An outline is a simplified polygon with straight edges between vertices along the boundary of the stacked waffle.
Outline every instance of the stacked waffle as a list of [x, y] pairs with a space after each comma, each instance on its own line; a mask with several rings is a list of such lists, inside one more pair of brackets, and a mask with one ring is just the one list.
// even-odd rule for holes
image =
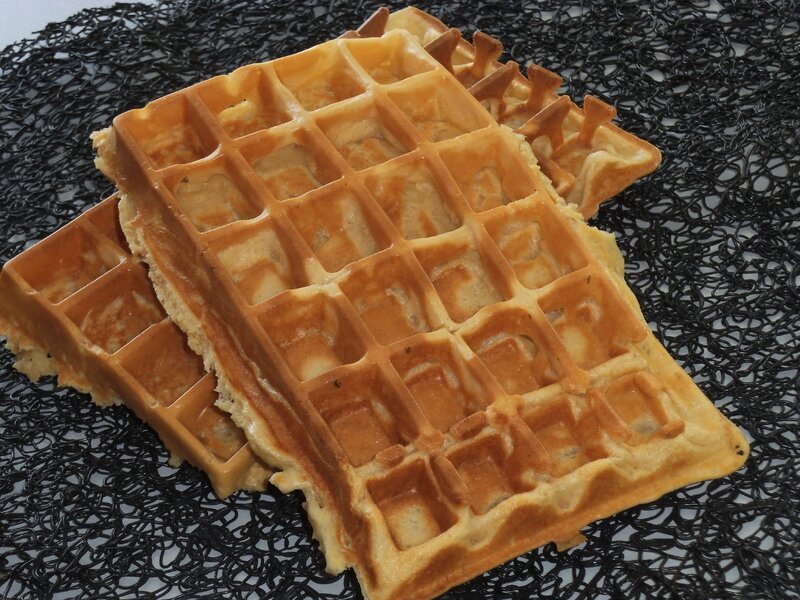
[[171, 454], [170, 464], [177, 465], [184, 459], [206, 471], [216, 493], [222, 498], [239, 489], [263, 490], [271, 473], [249, 448], [241, 431], [233, 423], [229, 415], [214, 405], [216, 382], [213, 374], [205, 373], [201, 359], [187, 348], [184, 335], [167, 317], [152, 290], [144, 265], [131, 255], [119, 226], [116, 197], [111, 197], [6, 264], [0, 274], [0, 333], [7, 337], [7, 347], [16, 354], [16, 367], [35, 381], [45, 374], [57, 374], [60, 382], [90, 394], [95, 402], [102, 406], [123, 402], [155, 430]]
[[[116, 224], [116, 197], [54, 234], [51, 238], [6, 264], [0, 278], [0, 332], [7, 337], [7, 345], [17, 356], [16, 367], [36, 381], [42, 374], [57, 374], [62, 385], [69, 385], [87, 393], [101, 406], [122, 401], [142, 419], [153, 426], [171, 453], [171, 464], [177, 464], [184, 458], [207, 472], [216, 492], [223, 498], [238, 487], [263, 489], [269, 472], [247, 449], [237, 450], [236, 434], [228, 415], [213, 408], [214, 395], [207, 395], [205, 404], [187, 413], [203, 419], [201, 423], [171, 418], [185, 402], [177, 387], [171, 397], [156, 403], [149, 391], [151, 383], [121, 385], [111, 373], [122, 372], [113, 358], [119, 347], [109, 353], [105, 344], [97, 344], [63, 312], [76, 299], [61, 302], [80, 290], [89, 314], [97, 279], [121, 262], [134, 261]], [[656, 148], [608, 123], [584, 125], [583, 112], [567, 99], [551, 93], [561, 79], [536, 65], [527, 70], [540, 74], [538, 82], [551, 82], [536, 89], [531, 84], [525, 106], [542, 106], [527, 125], [531, 147], [541, 164], [549, 159], [538, 150], [540, 136], [531, 133], [534, 124], [546, 122], [565, 139], [580, 131], [593, 132], [584, 148], [593, 161], [604, 160], [604, 167], [589, 172], [590, 187], [597, 190], [620, 186], [620, 171], [625, 170], [630, 181], [651, 171], [660, 159]], [[502, 44], [478, 31], [474, 47], [433, 17], [412, 7], [391, 14], [381, 8], [351, 35], [376, 36], [388, 28], [405, 30], [426, 45], [426, 50], [454, 73], [462, 84], [499, 92], [501, 101], [505, 89], [492, 82], [495, 71], [510, 69], [494, 61]], [[269, 112], [270, 98], [251, 85], [245, 102], [234, 102], [221, 117], [232, 136], [244, 135], [279, 122], [281, 117]], [[152, 313], [145, 304], [126, 302], [127, 321], [138, 323], [140, 328], [130, 333], [126, 341], [144, 342], [136, 336], [149, 325]], [[567, 163], [562, 171], [551, 169], [557, 189], [587, 173], [583, 162]], [[115, 299], [132, 293], [131, 280], [149, 290], [149, 282], [140, 276], [114, 280]], [[231, 444], [223, 451], [207, 447], [206, 440], [216, 439], [203, 431], [207, 421]], [[605, 198], [595, 197], [579, 206], [587, 217], [592, 211], [586, 208]], [[101, 247], [112, 248], [109, 261], [102, 261]], [[203, 385], [210, 390], [216, 386], [212, 374]], [[571, 107], [568, 112], [552, 110], [552, 105]], [[491, 97], [478, 93], [491, 109]], [[100, 231], [97, 224], [101, 212], [105, 223]], [[238, 451], [234, 466], [224, 466]], [[151, 350], [146, 346], [139, 355], [148, 356]], [[87, 236], [70, 231], [94, 231]], [[524, 87], [526, 79], [518, 77], [517, 81]], [[51, 291], [56, 285], [62, 290], [56, 294]], [[98, 299], [97, 311], [104, 308]], [[98, 242], [104, 238], [113, 245]], [[230, 471], [239, 475], [224, 476]], [[511, 81], [505, 76], [506, 88]]]
[[[621, 260], [611, 238], [586, 226], [539, 171], [534, 152], [579, 176], [586, 161], [556, 160], [578, 144], [585, 159], [606, 137], [628, 139], [593, 116], [552, 110], [519, 125], [528, 140], [499, 125], [478, 101], [492, 99], [464, 77], [463, 61], [444, 60], [435, 45], [424, 50], [408, 32], [393, 30], [380, 37], [332, 41], [303, 53], [212, 79], [120, 116], [95, 139], [101, 166], [123, 193], [118, 216], [131, 249], [148, 263], [159, 302], [218, 379], [218, 406], [231, 414], [250, 446], [212, 404], [214, 382], [185, 348], [185, 341], [155, 301], [139, 261], [128, 255], [116, 225], [112, 199], [5, 267], [0, 296], [35, 370], [55, 368], [101, 401], [121, 397], [156, 428], [173, 452], [203, 466], [202, 452], [240, 462], [214, 485], [223, 494], [240, 485], [258, 487], [267, 471], [250, 452], [278, 471], [270, 479], [283, 491], [301, 489], [331, 572], [353, 566], [367, 596], [375, 598], [430, 597], [518, 553], [550, 541], [569, 543], [587, 523], [690, 482], [726, 474], [742, 464], [746, 443], [652, 337], [620, 275]], [[43, 268], [51, 244], [71, 250], [57, 270]], [[505, 91], [489, 103], [497, 116], [514, 103]], [[60, 344], [50, 332], [70, 336], [62, 351], [48, 359], [40, 351]], [[557, 124], [562, 130], [561, 144], [551, 142]], [[54, 326], [36, 327], [39, 317], [50, 319]]]
[[415, 8], [410, 7], [392, 14], [385, 9], [378, 10], [356, 33], [363, 36], [380, 35], [383, 31], [402, 30], [409, 32], [477, 98], [499, 123], [517, 130], [526, 137], [544, 174], [550, 179], [559, 195], [569, 203], [573, 203], [586, 219], [595, 214], [600, 203], [620, 192], [639, 178], [653, 171], [660, 162], [660, 153], [654, 146], [613, 125], [610, 120], [617, 114], [613, 107], [592, 96], [585, 96], [583, 110], [565, 96], [555, 94], [562, 81], [560, 77], [539, 65], [529, 65], [523, 77], [514, 61], [503, 64], [496, 61], [502, 52], [501, 42], [481, 32], [474, 33], [472, 45], [462, 39], [458, 29], [450, 29], [434, 17]]

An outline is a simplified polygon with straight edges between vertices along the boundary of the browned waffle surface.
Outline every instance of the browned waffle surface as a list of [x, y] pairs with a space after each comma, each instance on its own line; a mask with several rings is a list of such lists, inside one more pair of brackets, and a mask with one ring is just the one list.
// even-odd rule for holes
[[[28, 266], [30, 285], [43, 297], [45, 310], [98, 278], [118, 262], [108, 245], [93, 248], [93, 237], [84, 233], [86, 226], [75, 225], [76, 233], [58, 233], [53, 241], [27, 254], [36, 258], [19, 258], [16, 263], [51, 265], [57, 252], [61, 253], [55, 275], [43, 266]], [[389, 176], [372, 178], [373, 192], [402, 234], [410, 239], [442, 232], [460, 225], [456, 214], [443, 202], [432, 202], [433, 178], [424, 164], [418, 161], [392, 171]], [[318, 148], [311, 155], [302, 142], [315, 143], [301, 131], [297, 140], [279, 147], [267, 138], [248, 152], [259, 158], [252, 163], [255, 170], [277, 200], [296, 197], [341, 177]], [[226, 90], [206, 98], [228, 136], [238, 137], [287, 122], [292, 117], [276, 98], [274, 92], [254, 71], [243, 77], [239, 91]], [[118, 388], [111, 389], [103, 375], [87, 373], [83, 363], [52, 358], [41, 332], [34, 338], [25, 330], [7, 320], [9, 347], [16, 349], [17, 367], [35, 380], [44, 373], [58, 372], [62, 382], [87, 392], [101, 405], [121, 398]], [[473, 210], [483, 210], [517, 199], [527, 191], [507, 175], [511, 163], [498, 147], [476, 148], [469, 156], [468, 164], [451, 169]], [[291, 286], [290, 275], [281, 261], [266, 260], [246, 248], [262, 245], [263, 253], [282, 252], [280, 243], [272, 231], [226, 248], [219, 258], [236, 273], [235, 279], [246, 299], [253, 304]], [[113, 354], [151, 320], [160, 318], [137, 291], [121, 301], [116, 288], [105, 288], [110, 304], [104, 312], [94, 309], [82, 324], [84, 340]], [[202, 231], [213, 228], [229, 219], [251, 216], [245, 202], [223, 177], [212, 177], [207, 181], [181, 184], [178, 199]], [[284, 70], [292, 72], [286, 83], [307, 110], [360, 93], [364, 89], [351, 75], [338, 79], [332, 74], [346, 72], [335, 58], [332, 63], [314, 71], [319, 84], [307, 88], [302, 64], [291, 64]], [[171, 132], [162, 128], [163, 122], [155, 120], [144, 133], [152, 138], [145, 146], [155, 165], [191, 161], [204, 154], [202, 139], [193, 130]], [[372, 48], [357, 57], [377, 83], [388, 84], [402, 80], [415, 69], [428, 69], [416, 59], [398, 56], [398, 47], [387, 47], [377, 54]], [[432, 123], [423, 134], [433, 141], [461, 133], [461, 127], [434, 119], [442, 108], [434, 97], [417, 106], [414, 96], [400, 100], [400, 106], [419, 123]], [[489, 76], [498, 65], [486, 55], [476, 61], [474, 48], [462, 40], [452, 52], [460, 82], [468, 87]], [[407, 30], [420, 40], [431, 42], [449, 30], [430, 15], [412, 8], [393, 14], [388, 27]], [[149, 386], [149, 392], [160, 401], [171, 395], [180, 396], [185, 377], [181, 369], [160, 374]], [[319, 257], [326, 269], [335, 270], [353, 259], [358, 251], [373, 252], [375, 247], [344, 247], [334, 241]], [[217, 213], [202, 216], [202, 197], [210, 193], [226, 195], [229, 206]], [[316, 217], [329, 214], [322, 208], [297, 223], [306, 240], [315, 235]], [[31, 321], [26, 302], [7, 308], [16, 321]], [[182, 425], [168, 421], [163, 425], [162, 438], [180, 438]], [[412, 185], [415, 198], [404, 209], [398, 190]], [[378, 23], [385, 28], [387, 13], [379, 12], [361, 29], [367, 31]], [[428, 213], [426, 219], [409, 221], [407, 215], [422, 208]], [[19, 280], [6, 275], [4, 286], [18, 286]], [[119, 310], [132, 312], [128, 321], [117, 320]], [[494, 175], [485, 170], [482, 162], [488, 155]], [[135, 284], [135, 278], [123, 280], [125, 289]], [[218, 480], [216, 490], [232, 488]], [[462, 161], [466, 155], [456, 152], [452, 159]], [[48, 341], [57, 346], [60, 332]], [[508, 180], [509, 190], [500, 185], [500, 179]], [[152, 348], [145, 346], [141, 356], [146, 356]], [[238, 91], [245, 92], [246, 99], [238, 98]], [[550, 174], [560, 186], [557, 172]], [[368, 318], [381, 318], [380, 310]], [[45, 315], [47, 322], [55, 321], [51, 315]], [[490, 54], [496, 48], [488, 41]], [[231, 443], [235, 445], [237, 436], [232, 434]], [[205, 404], [196, 405], [202, 413]]]
[[[567, 97], [555, 94], [562, 82], [560, 76], [538, 65], [528, 65], [521, 74], [517, 63], [503, 64], [497, 61], [503, 50], [502, 42], [482, 32], [475, 32], [472, 44], [462, 38], [458, 30], [449, 28], [435, 17], [412, 6], [392, 13], [384, 8], [379, 10], [358, 30], [357, 35], [370, 36], [380, 35], [385, 31], [406, 30], [455, 75], [460, 82], [481, 102], [498, 122], [519, 131], [527, 137], [543, 171], [553, 183], [558, 193], [568, 201], [575, 204], [586, 219], [596, 213], [600, 203], [612, 197], [655, 169], [661, 161], [660, 152], [654, 146], [610, 122], [617, 114], [613, 107], [592, 96], [587, 96], [581, 109]], [[387, 83], [397, 76], [386, 66], [392, 62], [391, 57], [377, 55], [369, 59], [374, 78], [380, 83]]]
[[223, 497], [240, 488], [263, 490], [270, 473], [249, 447], [243, 434], [233, 423], [229, 415], [215, 407], [215, 376], [206, 373], [199, 357], [188, 348], [184, 334], [166, 316], [154, 294], [143, 265], [131, 255], [119, 228], [116, 197], [111, 197], [6, 264], [0, 274], [0, 334], [6, 337], [8, 347], [16, 356], [16, 367], [35, 381], [44, 374], [58, 374], [59, 382], [90, 394], [99, 406], [122, 402], [157, 431], [175, 463], [185, 459], [206, 472], [217, 494]]
[[380, 38], [337, 40], [295, 55], [204, 82], [116, 118], [113, 128], [96, 136], [100, 165], [122, 189], [121, 222], [134, 251], [146, 256], [160, 301], [218, 375], [224, 403], [258, 454], [279, 470], [271, 479], [282, 491], [303, 490], [310, 518], [332, 573], [352, 565], [369, 598], [430, 597], [517, 554], [550, 541], [569, 542], [585, 524], [689, 483], [730, 473], [743, 462], [748, 446], [739, 432], [715, 409], [652, 336], [619, 274], [621, 260], [610, 237], [589, 228], [555, 193], [524, 141], [496, 123], [458, 81], [404, 32], [390, 32]]

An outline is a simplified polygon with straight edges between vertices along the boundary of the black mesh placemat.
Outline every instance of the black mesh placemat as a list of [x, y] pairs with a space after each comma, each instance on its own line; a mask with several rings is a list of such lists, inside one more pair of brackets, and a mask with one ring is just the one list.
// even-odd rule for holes
[[[446, 22], [470, 32], [477, 27], [504, 39], [508, 57], [524, 64], [534, 60], [565, 76], [566, 91], [575, 98], [589, 92], [616, 102], [622, 126], [655, 143], [665, 155], [661, 169], [602, 208], [594, 224], [616, 233], [627, 260], [626, 274], [659, 338], [726, 415], [749, 434], [753, 451], [745, 467], [726, 479], [690, 487], [586, 528], [588, 543], [559, 555], [550, 544], [510, 562], [449, 593], [446, 597], [551, 598], [798, 598], [800, 484], [798, 426], [800, 163], [800, 35], [795, 2], [660, 2], [657, 9], [636, 1], [601, 4], [564, 0], [543, 0], [514, 7], [505, 2], [420, 4]], [[220, 503], [199, 470], [166, 467], [166, 453], [153, 433], [124, 409], [99, 410], [79, 393], [56, 389], [52, 381], [35, 386], [11, 369], [11, 354], [0, 350], [0, 596], [34, 598], [184, 597], [359, 598], [353, 574], [328, 577], [297, 495], [239, 493]], [[0, 264], [74, 217], [112, 189], [93, 167], [88, 133], [107, 125], [114, 115], [189, 84], [248, 63], [289, 54], [335, 36], [361, 22], [377, 5], [366, 1], [343, 9], [331, 1], [237, 2], [197, 1], [89, 10], [0, 52]]]

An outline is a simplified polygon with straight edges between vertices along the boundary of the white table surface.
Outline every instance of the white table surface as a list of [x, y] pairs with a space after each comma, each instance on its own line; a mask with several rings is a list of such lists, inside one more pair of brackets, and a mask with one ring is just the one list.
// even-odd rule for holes
[[[61, 21], [85, 8], [113, 6], [119, 0], [0, 0], [0, 49], [4, 48], [10, 44], [24, 38], [32, 36], [36, 32], [44, 28], [48, 23]], [[147, 4], [154, 4], [158, 0], [135, 0]]]

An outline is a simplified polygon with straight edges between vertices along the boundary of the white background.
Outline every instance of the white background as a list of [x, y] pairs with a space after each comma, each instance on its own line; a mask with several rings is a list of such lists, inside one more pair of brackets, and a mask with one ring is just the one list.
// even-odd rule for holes
[[[107, 7], [115, 4], [117, 0], [0, 0], [0, 50], [8, 45], [25, 37], [30, 37], [33, 33], [42, 29], [50, 22], [62, 21], [77, 12], [85, 8], [100, 7]], [[138, 3], [153, 4], [158, 0], [137, 0]]]

